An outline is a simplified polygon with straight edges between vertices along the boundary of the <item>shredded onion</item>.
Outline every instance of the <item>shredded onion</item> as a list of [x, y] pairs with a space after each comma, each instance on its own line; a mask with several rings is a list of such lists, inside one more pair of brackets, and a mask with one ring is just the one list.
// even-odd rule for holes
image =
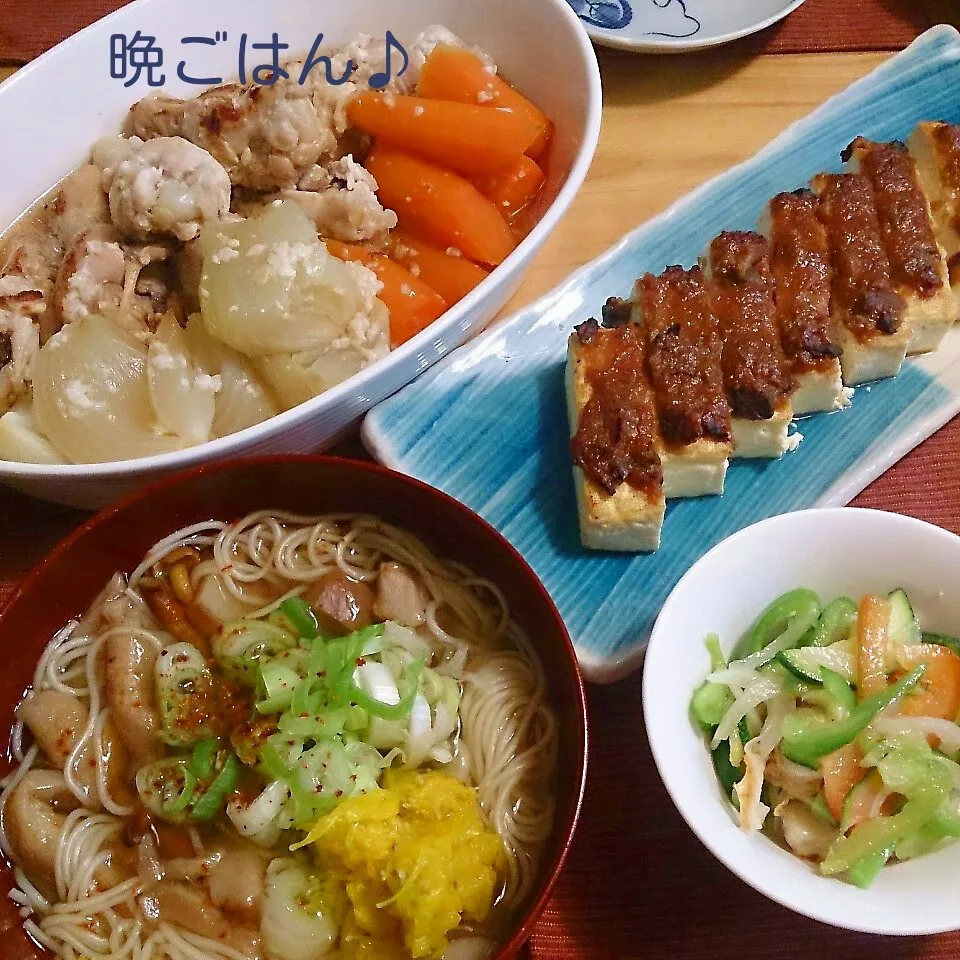
[[771, 754], [781, 740], [783, 722], [792, 703], [789, 697], [775, 696], [768, 704], [767, 717], [759, 735], [747, 743], [744, 749], [746, 772], [734, 788], [739, 800], [739, 815], [741, 828], [748, 831], [761, 829], [770, 809], [761, 801], [765, 767]]
[[728, 739], [741, 719], [752, 709], [778, 695], [781, 691], [781, 687], [776, 681], [769, 677], [758, 676], [755, 680], [738, 695], [718, 726], [712, 741], [711, 748], [715, 748], [724, 740]]
[[933, 734], [939, 738], [941, 749], [949, 753], [960, 752], [960, 726], [947, 720], [931, 717], [878, 717], [872, 724], [872, 729], [885, 736], [892, 736], [900, 734], [917, 734], [924, 735]]

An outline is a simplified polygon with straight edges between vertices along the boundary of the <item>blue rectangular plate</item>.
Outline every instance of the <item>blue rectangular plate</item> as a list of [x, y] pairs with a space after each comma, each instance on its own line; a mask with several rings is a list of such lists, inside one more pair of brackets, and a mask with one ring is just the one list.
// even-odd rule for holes
[[819, 170], [840, 170], [839, 152], [859, 133], [878, 140], [904, 139], [920, 119], [960, 120], [960, 34], [945, 25], [927, 32], [907, 49], [785, 131], [752, 159], [712, 180], [630, 234], [540, 300], [486, 332], [375, 409], [364, 423], [364, 443], [381, 462], [444, 490], [484, 516], [519, 549], [546, 585], [569, 628], [588, 679], [610, 682], [635, 669], [660, 607], [679, 578], [712, 546], [739, 529], [769, 516], [812, 506], [843, 504], [960, 410], [960, 328], [951, 332], [937, 353], [907, 362], [898, 378], [858, 389], [850, 409], [797, 422], [804, 439], [798, 450], [777, 461], [733, 461], [723, 497], [670, 502], [660, 550], [650, 555], [589, 552], [580, 545], [571, 470], [563, 378], [567, 338], [574, 324], [597, 312], [608, 295], [629, 296], [636, 276], [676, 263], [693, 264], [719, 230], [753, 228], [767, 200], [777, 192], [802, 186]]

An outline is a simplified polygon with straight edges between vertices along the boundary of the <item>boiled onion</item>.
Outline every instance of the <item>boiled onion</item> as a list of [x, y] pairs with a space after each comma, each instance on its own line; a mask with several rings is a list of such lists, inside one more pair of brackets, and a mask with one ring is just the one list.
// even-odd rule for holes
[[281, 407], [255, 370], [251, 362], [240, 354], [212, 338], [206, 330], [201, 316], [197, 314], [189, 319], [185, 333], [195, 359], [206, 373], [220, 378], [220, 388], [216, 395], [212, 433], [213, 437], [223, 437], [268, 419], [281, 412]]
[[148, 350], [130, 334], [100, 315], [89, 315], [66, 326], [49, 340], [39, 352], [34, 363], [34, 413], [40, 430], [66, 459], [76, 463], [112, 461], [171, 452], [185, 446], [181, 439], [162, 432], [154, 412], [146, 371]]
[[200, 291], [201, 310], [207, 330], [214, 338], [251, 357], [316, 350], [344, 335], [351, 320], [363, 309], [365, 297], [356, 270], [329, 254], [308, 217], [294, 203], [282, 203], [269, 207], [260, 217], [228, 224], [208, 225], [199, 237], [204, 260]]
[[60, 464], [64, 462], [63, 458], [49, 441], [38, 430], [30, 406], [23, 406], [11, 410], [0, 417], [0, 460], [45, 464]]
[[150, 395], [157, 418], [165, 430], [180, 437], [191, 446], [210, 440], [215, 408], [215, 395], [220, 386], [219, 378], [206, 373], [194, 360], [187, 340], [182, 329], [172, 314], [168, 314], [161, 322], [149, 345], [147, 353], [147, 371]]

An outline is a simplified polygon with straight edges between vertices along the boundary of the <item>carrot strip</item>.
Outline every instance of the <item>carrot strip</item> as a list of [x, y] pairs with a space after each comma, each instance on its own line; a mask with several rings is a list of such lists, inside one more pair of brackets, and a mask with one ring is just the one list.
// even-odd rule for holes
[[406, 231], [398, 229], [390, 234], [390, 257], [413, 273], [435, 290], [451, 305], [461, 299], [488, 276], [488, 271], [462, 256], [453, 256]]
[[849, 810], [845, 825], [848, 832], [854, 829], [857, 825], [880, 816], [888, 816], [895, 812], [897, 804], [897, 799], [895, 795], [889, 793], [875, 767], [866, 773], [866, 784], [858, 799], [856, 806]]
[[352, 124], [382, 141], [433, 162], [469, 176], [491, 173], [514, 165], [542, 132], [542, 125], [531, 121], [529, 114], [519, 113], [510, 108], [490, 110], [478, 105], [365, 91], [352, 98], [346, 110]]
[[367, 158], [366, 167], [378, 182], [378, 194], [382, 204], [396, 212], [402, 224], [442, 248], [455, 247], [468, 258], [484, 265], [495, 266], [502, 262], [515, 247], [516, 242], [506, 222], [493, 203], [479, 192], [475, 186], [461, 176], [379, 143]]
[[325, 239], [325, 244], [332, 255], [340, 259], [360, 262], [373, 271], [384, 286], [377, 295], [389, 311], [391, 347], [397, 347], [424, 329], [446, 311], [449, 305], [445, 299], [422, 280], [385, 256], [372, 252], [361, 246]]
[[510, 166], [490, 174], [475, 181], [477, 188], [495, 204], [503, 216], [512, 222], [513, 217], [531, 203], [541, 190], [546, 176], [537, 163], [528, 156], [522, 155]]
[[859, 765], [864, 755], [858, 744], [854, 741], [821, 758], [821, 768], [824, 779], [824, 798], [832, 815], [839, 822], [843, 814], [844, 801], [854, 786], [867, 775], [867, 770]]
[[[947, 648], [928, 644], [918, 644], [910, 647], [902, 647], [899, 652], [899, 659], [902, 666], [909, 670], [922, 663], [927, 666], [916, 687], [901, 701], [900, 716], [926, 716], [955, 721], [960, 710], [960, 657]], [[930, 739], [940, 740], [931, 734]]]
[[887, 684], [887, 675], [885, 665], [888, 628], [890, 613], [890, 603], [887, 598], [874, 595], [866, 595], [860, 600], [857, 624], [858, 650], [858, 695], [861, 700], [883, 689]]
[[495, 107], [509, 107], [519, 114], [525, 114], [540, 127], [540, 134], [525, 152], [535, 160], [545, 152], [552, 134], [552, 122], [537, 106], [488, 69], [482, 60], [468, 50], [441, 44], [434, 48], [423, 66], [418, 84], [418, 93], [422, 97]]

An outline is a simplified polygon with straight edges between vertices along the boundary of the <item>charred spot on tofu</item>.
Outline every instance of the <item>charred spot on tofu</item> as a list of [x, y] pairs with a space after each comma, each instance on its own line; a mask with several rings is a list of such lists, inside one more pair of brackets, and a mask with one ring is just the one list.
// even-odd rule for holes
[[8, 331], [0, 331], [0, 368], [4, 367], [12, 361], [13, 355], [12, 334]]
[[605, 327], [612, 328], [626, 323], [630, 321], [632, 314], [633, 307], [630, 301], [622, 298], [614, 297], [609, 297], [602, 308], [602, 320]]
[[374, 593], [366, 583], [354, 581], [339, 572], [333, 572], [324, 576], [308, 589], [303, 598], [312, 608], [322, 629], [337, 635], [344, 635], [367, 626], [371, 623], [374, 604]]

